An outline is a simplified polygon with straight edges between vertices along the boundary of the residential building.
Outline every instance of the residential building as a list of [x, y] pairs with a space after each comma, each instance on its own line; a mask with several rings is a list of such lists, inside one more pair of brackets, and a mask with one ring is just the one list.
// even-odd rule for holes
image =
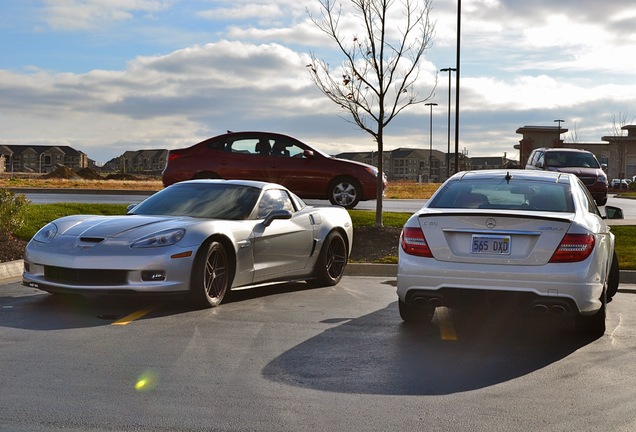
[[79, 169], [89, 167], [91, 162], [86, 154], [69, 146], [26, 145], [17, 145], [5, 144], [0, 146], [0, 154], [4, 159], [4, 167], [6, 172], [27, 172], [46, 173], [52, 171], [58, 165], [63, 165], [73, 169]]
[[155, 149], [153, 150], [148, 150], [126, 151], [120, 156], [110, 160], [104, 166], [104, 170], [114, 171], [128, 173], [155, 172], [160, 172], [164, 169], [167, 159], [168, 150], [164, 149]]

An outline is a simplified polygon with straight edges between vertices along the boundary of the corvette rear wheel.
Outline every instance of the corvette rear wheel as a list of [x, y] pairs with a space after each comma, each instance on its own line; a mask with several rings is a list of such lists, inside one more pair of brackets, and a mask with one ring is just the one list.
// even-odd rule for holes
[[344, 238], [339, 232], [334, 231], [329, 234], [325, 240], [317, 262], [315, 272], [316, 282], [321, 286], [332, 286], [338, 284], [342, 278], [348, 261], [348, 256], [347, 247]]
[[195, 306], [208, 308], [217, 306], [221, 303], [230, 287], [230, 265], [228, 256], [224, 246], [216, 240], [202, 246], [197, 254], [193, 268], [191, 288], [191, 300]]

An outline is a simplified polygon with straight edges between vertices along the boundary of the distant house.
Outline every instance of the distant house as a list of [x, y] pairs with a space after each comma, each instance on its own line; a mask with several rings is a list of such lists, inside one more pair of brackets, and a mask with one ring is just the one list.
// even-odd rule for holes
[[0, 156], [4, 161], [3, 166], [5, 172], [31, 172], [44, 173], [52, 171], [58, 165], [63, 165], [72, 169], [79, 169], [89, 167], [91, 162], [86, 154], [69, 146], [24, 145], [14, 145], [6, 144], [0, 146]]
[[470, 158], [471, 162], [471, 168], [475, 170], [500, 169], [505, 168], [518, 168], [518, 162], [506, 158], [505, 154], [503, 157], [474, 157]]
[[129, 173], [154, 172], [161, 172], [166, 165], [168, 150], [164, 149], [155, 149], [151, 150], [126, 151], [122, 155], [111, 160], [104, 165], [105, 170]]
[[[384, 173], [390, 181], [401, 180], [430, 182], [442, 182], [447, 179], [447, 174], [455, 172], [454, 154], [449, 154], [436, 150], [416, 148], [400, 148], [383, 153], [383, 158]], [[338, 158], [358, 161], [377, 166], [378, 152], [347, 152], [336, 154]], [[458, 157], [461, 170], [472, 169], [472, 159], [460, 153]]]

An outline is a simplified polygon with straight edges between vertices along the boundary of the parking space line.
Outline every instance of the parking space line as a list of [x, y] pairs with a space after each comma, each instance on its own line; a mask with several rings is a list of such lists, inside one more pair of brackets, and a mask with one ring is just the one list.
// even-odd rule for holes
[[436, 310], [436, 314], [438, 319], [440, 334], [442, 340], [448, 340], [457, 341], [457, 335], [453, 326], [451, 316], [448, 308], [444, 307], [438, 307]]
[[157, 308], [159, 306], [156, 304], [139, 310], [134, 312], [123, 318], [112, 323], [111, 325], [126, 325], [133, 321], [137, 320], [146, 315]]

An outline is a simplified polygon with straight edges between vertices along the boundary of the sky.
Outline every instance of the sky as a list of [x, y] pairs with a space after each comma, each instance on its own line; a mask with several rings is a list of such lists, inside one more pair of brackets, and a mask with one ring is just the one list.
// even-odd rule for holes
[[[129, 150], [182, 148], [229, 130], [263, 130], [288, 134], [331, 154], [377, 149], [372, 137], [351, 123], [351, 118], [323, 95], [312, 81], [306, 66], [313, 55], [326, 61], [336, 70], [344, 58], [309, 18], [320, 16], [318, 0], [2, 0], [0, 7], [0, 144], [69, 145], [101, 164]], [[522, 137], [515, 131], [522, 126], [553, 126], [561, 118], [565, 142], [602, 143], [601, 137], [614, 134], [616, 123], [636, 124], [636, 3], [632, 0], [463, 0], [461, 8], [459, 150], [470, 156], [504, 156], [517, 160], [515, 146]], [[429, 149], [431, 136], [434, 149], [446, 152], [448, 144], [448, 73], [438, 70], [456, 66], [457, 28], [457, 0], [433, 0], [429, 17], [436, 27], [431, 45], [420, 62], [417, 90], [438, 106], [412, 105], [400, 113], [386, 128], [384, 150], [404, 147]], [[359, 33], [349, 0], [343, 0], [343, 33], [347, 39]], [[455, 75], [451, 79], [451, 152], [454, 148]]]

